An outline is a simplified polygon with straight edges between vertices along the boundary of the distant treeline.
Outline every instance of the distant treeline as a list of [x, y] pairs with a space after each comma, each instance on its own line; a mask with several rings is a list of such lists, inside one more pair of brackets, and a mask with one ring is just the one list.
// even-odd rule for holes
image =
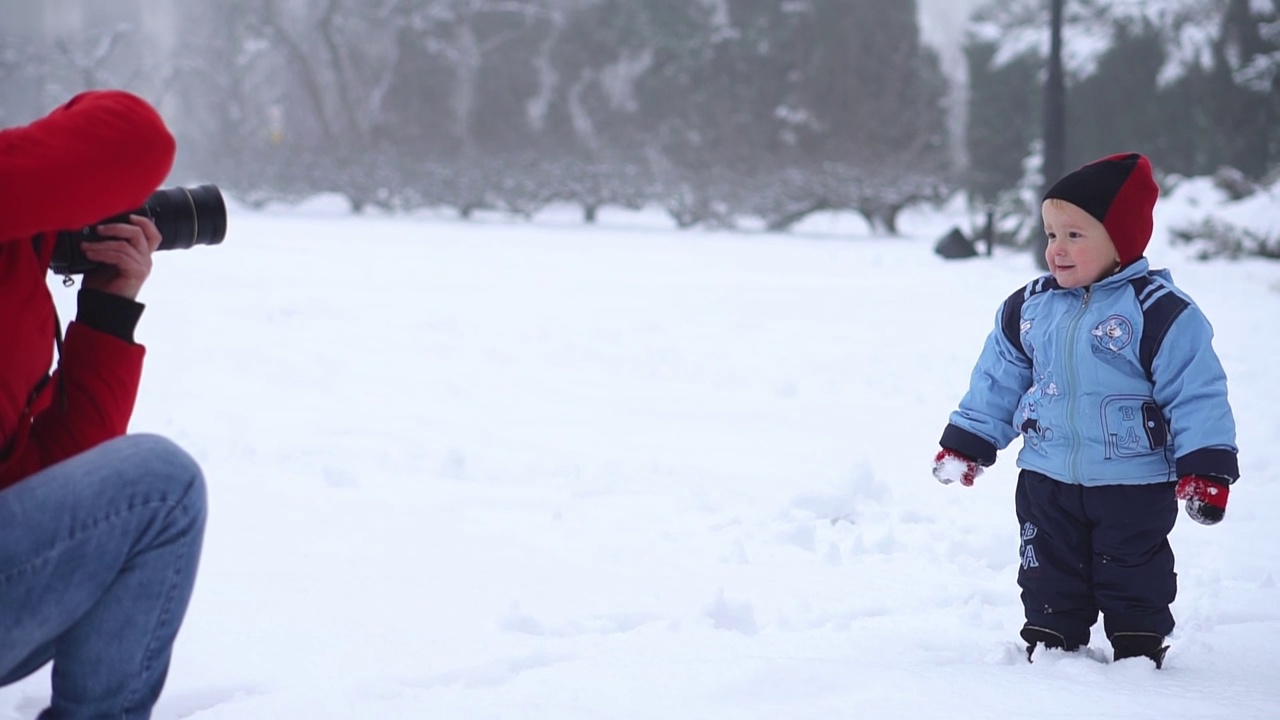
[[[87, 82], [129, 85], [163, 101], [181, 135], [183, 169], [257, 202], [330, 191], [346, 194], [355, 208], [446, 206], [467, 214], [486, 207], [528, 214], [551, 201], [577, 202], [589, 220], [605, 204], [664, 206], [680, 225], [731, 224], [750, 214], [782, 229], [818, 209], [851, 209], [892, 230], [897, 210], [914, 201], [941, 197], [952, 184], [944, 99], [948, 90], [936, 54], [921, 44], [913, 0], [408, 0], [371, 3], [361, 0], [174, 2], [170, 10], [183, 36], [170, 57], [140, 57], [137, 25], [119, 24], [49, 44], [9, 38], [9, 57], [24, 56], [0, 82], [18, 73], [43, 78], [39, 86], [74, 91]], [[70, 56], [57, 46], [114, 51]]]
[[[949, 146], [946, 102], [950, 92], [937, 55], [921, 42], [914, 0], [174, 0], [170, 3], [123, 0], [85, 10], [79, 27], [53, 26], [38, 5], [0, 0], [9, 21], [0, 33], [0, 121], [29, 117], [85, 87], [127, 86], [160, 103], [180, 137], [180, 175], [217, 183], [251, 203], [339, 192], [356, 208], [449, 207], [464, 215], [486, 208], [527, 215], [552, 202], [577, 203], [588, 221], [605, 205], [665, 207], [679, 225], [731, 226], [749, 216], [781, 230], [819, 210], [853, 210], [891, 232], [900, 208], [966, 188], [980, 203], [1007, 203], [1033, 176], [1040, 123], [1043, 43], [1010, 48], [1018, 33], [1047, 34], [1041, 0], [995, 0], [980, 12], [966, 45], [971, 92], [963, 148]], [[1264, 62], [1252, 61], [1280, 48], [1279, 13], [1259, 13], [1258, 0], [1177, 0], [1178, 7], [1200, 6], [1218, 43], [1170, 81], [1165, 77], [1171, 39], [1162, 19], [1109, 18], [1110, 49], [1070, 83], [1070, 155], [1074, 162], [1123, 148], [1149, 152], [1166, 172], [1205, 173], [1228, 164], [1257, 179], [1277, 166], [1277, 81]], [[1106, 17], [1101, 0], [1066, 0], [1078, 17]], [[964, 172], [952, 165], [955, 157], [969, 158]]]

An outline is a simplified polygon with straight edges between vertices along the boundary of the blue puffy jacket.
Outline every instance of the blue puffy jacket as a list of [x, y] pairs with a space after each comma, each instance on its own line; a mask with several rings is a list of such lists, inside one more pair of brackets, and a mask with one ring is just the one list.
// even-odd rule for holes
[[969, 389], [943, 435], [941, 445], [988, 465], [1020, 433], [1024, 439], [1017, 466], [1066, 482], [1087, 485], [1144, 484], [1170, 481], [1186, 475], [1215, 476], [1230, 484], [1238, 477], [1233, 414], [1228, 403], [1225, 373], [1211, 345], [1212, 327], [1197, 306], [1173, 284], [1168, 271], [1151, 271], [1146, 258], [1087, 288], [1063, 289], [1047, 274], [1007, 298], [974, 370]]

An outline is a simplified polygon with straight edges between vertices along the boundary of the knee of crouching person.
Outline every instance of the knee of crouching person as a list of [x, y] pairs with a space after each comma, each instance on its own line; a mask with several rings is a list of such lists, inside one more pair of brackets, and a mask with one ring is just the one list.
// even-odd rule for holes
[[153, 434], [138, 434], [122, 437], [119, 441], [127, 443], [129, 462], [138, 470], [140, 475], [149, 479], [155, 489], [175, 497], [176, 502], [185, 506], [188, 513], [203, 518], [206, 512], [206, 489], [202, 469], [194, 458], [178, 444], [166, 437]]

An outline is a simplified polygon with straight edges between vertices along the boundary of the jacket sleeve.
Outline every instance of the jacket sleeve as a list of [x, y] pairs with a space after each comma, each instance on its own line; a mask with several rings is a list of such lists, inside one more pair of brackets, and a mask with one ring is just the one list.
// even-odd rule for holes
[[1212, 347], [1213, 328], [1198, 307], [1192, 304], [1173, 323], [1153, 359], [1154, 398], [1163, 411], [1170, 426], [1176, 459], [1176, 471], [1179, 477], [1190, 475], [1211, 475], [1233, 482], [1239, 477], [1234, 417], [1227, 396], [1227, 378], [1218, 357]]
[[123, 91], [105, 90], [81, 93], [45, 117], [25, 126], [0, 131], [0, 197], [4, 209], [0, 214], [0, 240], [28, 239], [40, 231], [75, 229], [137, 207], [162, 183], [172, 166], [176, 148], [174, 139], [157, 112], [143, 99]]
[[1022, 396], [1032, 384], [1031, 362], [1020, 349], [1014, 347], [1005, 336], [1002, 328], [1003, 304], [996, 317], [996, 327], [989, 335], [971, 376], [970, 385], [957, 410], [952, 413], [940, 443], [944, 447], [973, 458], [983, 465], [992, 465], [999, 450], [1007, 447], [1018, 434], [1013, 425], [1012, 419]]
[[143, 347], [91, 328], [82, 322], [73, 322], [68, 327], [59, 368], [33, 405], [36, 413], [25, 442], [20, 444], [17, 455], [6, 464], [0, 486], [31, 474], [125, 433], [134, 407], [145, 351]]

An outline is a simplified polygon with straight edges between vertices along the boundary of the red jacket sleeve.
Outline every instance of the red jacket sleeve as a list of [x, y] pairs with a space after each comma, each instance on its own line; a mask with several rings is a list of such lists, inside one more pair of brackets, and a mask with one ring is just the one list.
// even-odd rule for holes
[[68, 326], [58, 369], [32, 404], [34, 422], [21, 428], [13, 455], [0, 464], [0, 488], [126, 432], [135, 403], [145, 351], [144, 347], [90, 328], [78, 321]]
[[28, 238], [40, 231], [74, 229], [140, 206], [160, 185], [172, 167], [176, 149], [175, 140], [156, 111], [145, 100], [123, 91], [105, 90], [82, 93], [40, 120], [19, 128], [0, 130], [0, 196], [3, 200], [3, 210], [0, 214], [0, 240]]

